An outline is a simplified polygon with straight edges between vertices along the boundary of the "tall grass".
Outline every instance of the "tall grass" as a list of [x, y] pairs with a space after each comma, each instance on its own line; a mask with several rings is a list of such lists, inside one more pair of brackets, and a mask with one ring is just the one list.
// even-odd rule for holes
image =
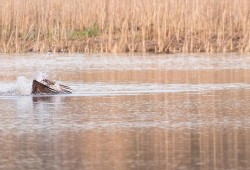
[[164, 52], [168, 53], [173, 52], [250, 52], [250, 0], [154, 0], [0, 0], [0, 52], [4, 53], [13, 52], [44, 52], [48, 51], [61, 52], [152, 52], [160, 53]]

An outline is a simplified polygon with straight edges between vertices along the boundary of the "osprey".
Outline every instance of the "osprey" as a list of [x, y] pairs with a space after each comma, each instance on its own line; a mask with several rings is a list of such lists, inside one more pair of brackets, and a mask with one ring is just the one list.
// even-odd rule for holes
[[47, 79], [43, 79], [42, 81], [33, 80], [32, 87], [32, 94], [70, 94], [72, 90], [70, 87], [60, 84], [57, 83], [53, 81], [51, 81]]

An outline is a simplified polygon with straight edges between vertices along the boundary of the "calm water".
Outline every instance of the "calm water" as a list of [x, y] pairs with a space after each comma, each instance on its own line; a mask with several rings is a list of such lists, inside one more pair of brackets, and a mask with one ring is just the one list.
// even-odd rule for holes
[[[8, 170], [49, 169], [71, 170], [82, 169], [104, 169], [111, 170], [144, 169], [213, 170], [247, 170], [250, 166], [250, 56], [224, 55], [209, 56], [183, 55], [135, 56], [122, 55], [118, 56], [86, 55], [75, 54], [67, 55], [44, 54], [38, 55], [0, 55], [0, 114], [0, 169]], [[36, 96], [30, 95], [32, 79], [46, 77], [62, 82], [74, 89], [73, 94], [67, 95], [45, 96]]]

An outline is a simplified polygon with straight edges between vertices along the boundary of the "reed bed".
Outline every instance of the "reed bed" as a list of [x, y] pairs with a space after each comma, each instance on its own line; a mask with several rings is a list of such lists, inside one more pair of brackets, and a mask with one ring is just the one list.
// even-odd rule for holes
[[21, 52], [45, 52], [49, 51], [58, 52], [152, 52], [157, 53], [202, 52], [208, 52], [212, 53], [219, 52], [250, 52], [250, 0], [154, 0], [48, 0], [0, 0], [0, 53]]

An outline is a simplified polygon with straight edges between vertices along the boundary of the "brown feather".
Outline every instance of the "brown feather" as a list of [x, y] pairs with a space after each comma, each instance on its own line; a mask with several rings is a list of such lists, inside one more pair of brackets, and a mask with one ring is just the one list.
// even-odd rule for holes
[[42, 80], [46, 83], [48, 84], [46, 85], [36, 80], [33, 80], [32, 89], [32, 94], [54, 94], [67, 93], [71, 93], [71, 89], [67, 86], [62, 85], [58, 85], [61, 87], [61, 90], [56, 90], [48, 86], [52, 85], [56, 84], [55, 83], [49, 80], [46, 79]]

